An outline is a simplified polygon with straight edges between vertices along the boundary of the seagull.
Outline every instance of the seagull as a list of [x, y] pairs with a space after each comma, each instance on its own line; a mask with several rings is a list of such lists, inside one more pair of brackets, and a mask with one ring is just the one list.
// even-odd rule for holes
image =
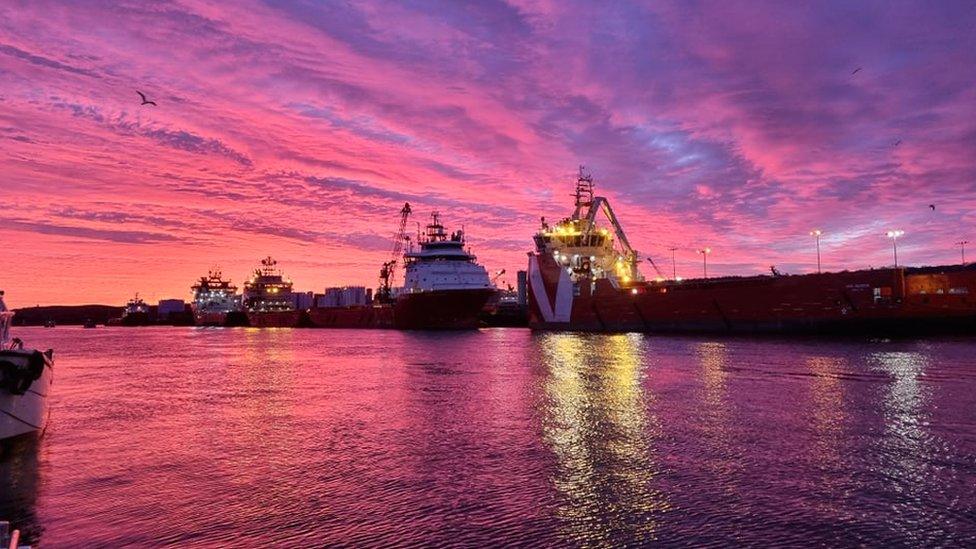
[[147, 100], [146, 96], [142, 92], [137, 90], [137, 94], [141, 97], [142, 101], [141, 105], [148, 105], [157, 106], [157, 104], [153, 101], [151, 101]]
[[857, 73], [862, 70], [862, 67], [857, 67], [851, 74], [852, 76], [856, 74]]
[[933, 211], [935, 211], [936, 207], [934, 204], [929, 204], [930, 209]]
[[899, 146], [902, 142], [901, 138], [900, 140], [899, 138], [894, 144], [893, 146]]

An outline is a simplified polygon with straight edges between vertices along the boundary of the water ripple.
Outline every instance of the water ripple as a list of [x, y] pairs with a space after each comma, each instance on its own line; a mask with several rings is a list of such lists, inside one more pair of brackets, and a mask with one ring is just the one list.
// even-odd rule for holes
[[0, 461], [0, 512], [24, 528], [28, 542], [48, 546], [164, 546], [203, 547], [269, 544], [280, 546], [676, 546], [783, 545], [962, 546], [976, 544], [976, 418], [976, 365], [968, 340], [876, 342], [645, 337], [640, 335], [534, 334], [525, 330], [491, 330], [453, 334], [310, 330], [60, 329], [25, 331], [26, 339], [59, 349], [58, 374], [49, 431], [43, 440], [6, 449]]

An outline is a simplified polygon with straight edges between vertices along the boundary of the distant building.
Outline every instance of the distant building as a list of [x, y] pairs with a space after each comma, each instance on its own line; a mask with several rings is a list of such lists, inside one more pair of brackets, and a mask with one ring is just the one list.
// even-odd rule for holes
[[294, 307], [299, 310], [305, 310], [314, 307], [315, 297], [313, 292], [293, 292], [292, 295]]
[[184, 300], [176, 299], [166, 299], [158, 301], [157, 316], [161, 319], [167, 319], [172, 314], [183, 314], [186, 308], [186, 304]]
[[326, 288], [324, 294], [317, 296], [316, 306], [324, 308], [335, 307], [361, 306], [370, 304], [372, 301], [372, 289], [366, 288], [362, 286], [348, 286], [340, 287]]

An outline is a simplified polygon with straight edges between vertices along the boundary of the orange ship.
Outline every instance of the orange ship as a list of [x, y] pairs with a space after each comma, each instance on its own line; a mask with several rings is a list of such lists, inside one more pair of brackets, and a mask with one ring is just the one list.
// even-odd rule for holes
[[[638, 269], [638, 255], [630, 245], [606, 198], [593, 195], [593, 180], [581, 172], [577, 184], [574, 214], [551, 227], [545, 224], [535, 236], [536, 251], [528, 256], [529, 327], [540, 330], [761, 333], [911, 334], [954, 331], [976, 333], [976, 266], [901, 267], [802, 275], [772, 275], [685, 280], [645, 280]], [[597, 216], [602, 212], [610, 223], [609, 228], [598, 225]]]

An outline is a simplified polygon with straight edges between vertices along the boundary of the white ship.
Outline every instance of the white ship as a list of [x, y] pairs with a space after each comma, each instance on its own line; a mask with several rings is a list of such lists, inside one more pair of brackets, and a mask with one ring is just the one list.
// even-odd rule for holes
[[25, 348], [21, 340], [9, 337], [9, 329], [14, 313], [6, 310], [0, 291], [0, 440], [43, 431], [47, 420], [47, 400], [53, 380], [53, 350], [42, 352], [35, 349]]
[[207, 276], [201, 277], [196, 284], [192, 286], [193, 297], [192, 308], [196, 325], [205, 326], [241, 325], [246, 323], [246, 318], [243, 314], [242, 297], [237, 292], [237, 287], [228, 280], [223, 279], [220, 269], [210, 270]]
[[448, 234], [439, 219], [438, 213], [434, 212], [424, 234], [418, 235], [419, 251], [410, 250], [404, 254], [405, 270], [403, 286], [394, 290], [395, 300], [394, 322], [397, 328], [420, 329], [453, 329], [477, 327], [479, 315], [488, 300], [496, 291], [485, 267], [477, 263], [475, 256], [467, 249], [463, 229]]

